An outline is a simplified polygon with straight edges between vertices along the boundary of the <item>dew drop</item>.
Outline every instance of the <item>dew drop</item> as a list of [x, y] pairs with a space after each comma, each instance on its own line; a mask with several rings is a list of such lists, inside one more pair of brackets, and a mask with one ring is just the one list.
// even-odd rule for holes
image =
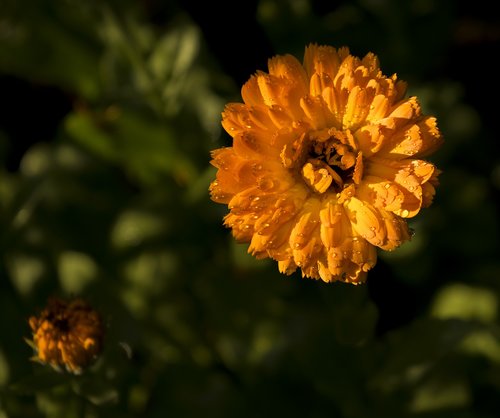
[[252, 165], [252, 169], [255, 171], [259, 171], [262, 170], [262, 165], [260, 164], [256, 164], [258, 163]]

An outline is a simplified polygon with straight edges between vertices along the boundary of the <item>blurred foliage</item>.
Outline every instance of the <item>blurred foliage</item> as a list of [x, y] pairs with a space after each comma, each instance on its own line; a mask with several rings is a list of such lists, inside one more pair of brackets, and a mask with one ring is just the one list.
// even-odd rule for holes
[[[487, 87], [479, 54], [494, 51], [500, 38], [498, 20], [480, 3], [424, 0], [362, 0], [333, 3], [309, 0], [261, 0], [236, 6], [226, 0], [198, 6], [195, 2], [37, 0], [29, 3], [7, 0], [0, 3], [0, 160], [1, 261], [0, 266], [0, 417], [262, 417], [266, 416], [468, 418], [497, 416], [500, 393], [500, 331], [499, 326], [500, 252], [498, 228], [500, 172], [494, 114], [485, 96], [498, 94], [498, 83]], [[264, 67], [267, 52], [301, 54], [309, 41], [350, 47], [355, 54], [378, 53], [385, 73], [398, 72], [422, 102], [425, 112], [435, 114], [447, 141], [433, 160], [444, 170], [435, 203], [412, 222], [415, 238], [396, 252], [382, 254], [365, 287], [331, 284], [280, 275], [274, 262], [253, 260], [220, 224], [226, 209], [209, 201], [207, 188], [215, 173], [209, 165], [210, 150], [230, 143], [220, 127], [220, 112], [227, 101], [239, 100], [240, 79]], [[107, 321], [106, 348], [99, 361], [79, 377], [60, 373], [30, 361], [28, 318], [40, 310], [50, 295], [86, 297]]]

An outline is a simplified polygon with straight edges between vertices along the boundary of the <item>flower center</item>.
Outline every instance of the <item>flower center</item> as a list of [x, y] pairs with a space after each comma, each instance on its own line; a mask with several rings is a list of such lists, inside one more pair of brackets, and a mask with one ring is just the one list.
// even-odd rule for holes
[[62, 333], [67, 333], [71, 330], [70, 329], [68, 318], [58, 318], [53, 321], [53, 323], [54, 327], [60, 331]]
[[304, 134], [290, 146], [285, 146], [281, 155], [282, 161], [285, 167], [298, 169], [304, 181], [314, 192], [322, 194], [328, 191], [340, 192], [351, 183], [359, 184], [362, 176], [363, 166], [362, 153], [355, 150], [354, 140], [349, 130], [342, 131], [332, 128], [311, 132], [308, 136]]

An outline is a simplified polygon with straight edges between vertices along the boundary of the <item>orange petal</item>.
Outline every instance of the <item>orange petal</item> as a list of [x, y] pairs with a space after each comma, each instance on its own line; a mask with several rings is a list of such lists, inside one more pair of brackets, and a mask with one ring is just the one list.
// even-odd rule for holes
[[324, 245], [327, 249], [334, 247], [338, 247], [345, 238], [345, 233], [344, 224], [349, 224], [349, 220], [346, 215], [343, 206], [336, 203], [333, 199], [329, 199], [320, 211], [320, 222], [321, 220], [320, 235], [321, 239]]
[[268, 62], [269, 73], [274, 76], [284, 78], [295, 84], [303, 91], [300, 92], [304, 95], [308, 93], [309, 82], [305, 71], [301, 63], [293, 56], [288, 54], [286, 55], [273, 57]]
[[345, 57], [349, 55], [349, 51], [348, 48], [342, 48], [338, 49], [328, 46], [320, 46], [313, 44], [306, 47], [304, 57], [304, 66], [307, 74], [310, 78], [315, 73], [319, 74], [326, 73], [333, 79], [337, 73], [341, 63]]
[[381, 244], [385, 238], [385, 229], [381, 217], [380, 212], [371, 205], [360, 200], [354, 197], [345, 202], [344, 206], [348, 212], [348, 215], [351, 220], [352, 226], [354, 231], [372, 244], [377, 246]]
[[307, 95], [300, 99], [300, 105], [308, 119], [307, 122], [311, 125], [313, 129], [317, 130], [332, 126], [335, 122], [335, 118], [321, 96], [312, 97]]

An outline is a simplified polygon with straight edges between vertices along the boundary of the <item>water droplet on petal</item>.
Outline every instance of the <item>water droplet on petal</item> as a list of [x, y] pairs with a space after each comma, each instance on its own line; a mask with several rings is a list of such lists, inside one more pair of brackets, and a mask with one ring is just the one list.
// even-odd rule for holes
[[254, 171], [258, 171], [262, 170], [262, 165], [260, 164], [254, 164], [253, 163], [252, 168]]

